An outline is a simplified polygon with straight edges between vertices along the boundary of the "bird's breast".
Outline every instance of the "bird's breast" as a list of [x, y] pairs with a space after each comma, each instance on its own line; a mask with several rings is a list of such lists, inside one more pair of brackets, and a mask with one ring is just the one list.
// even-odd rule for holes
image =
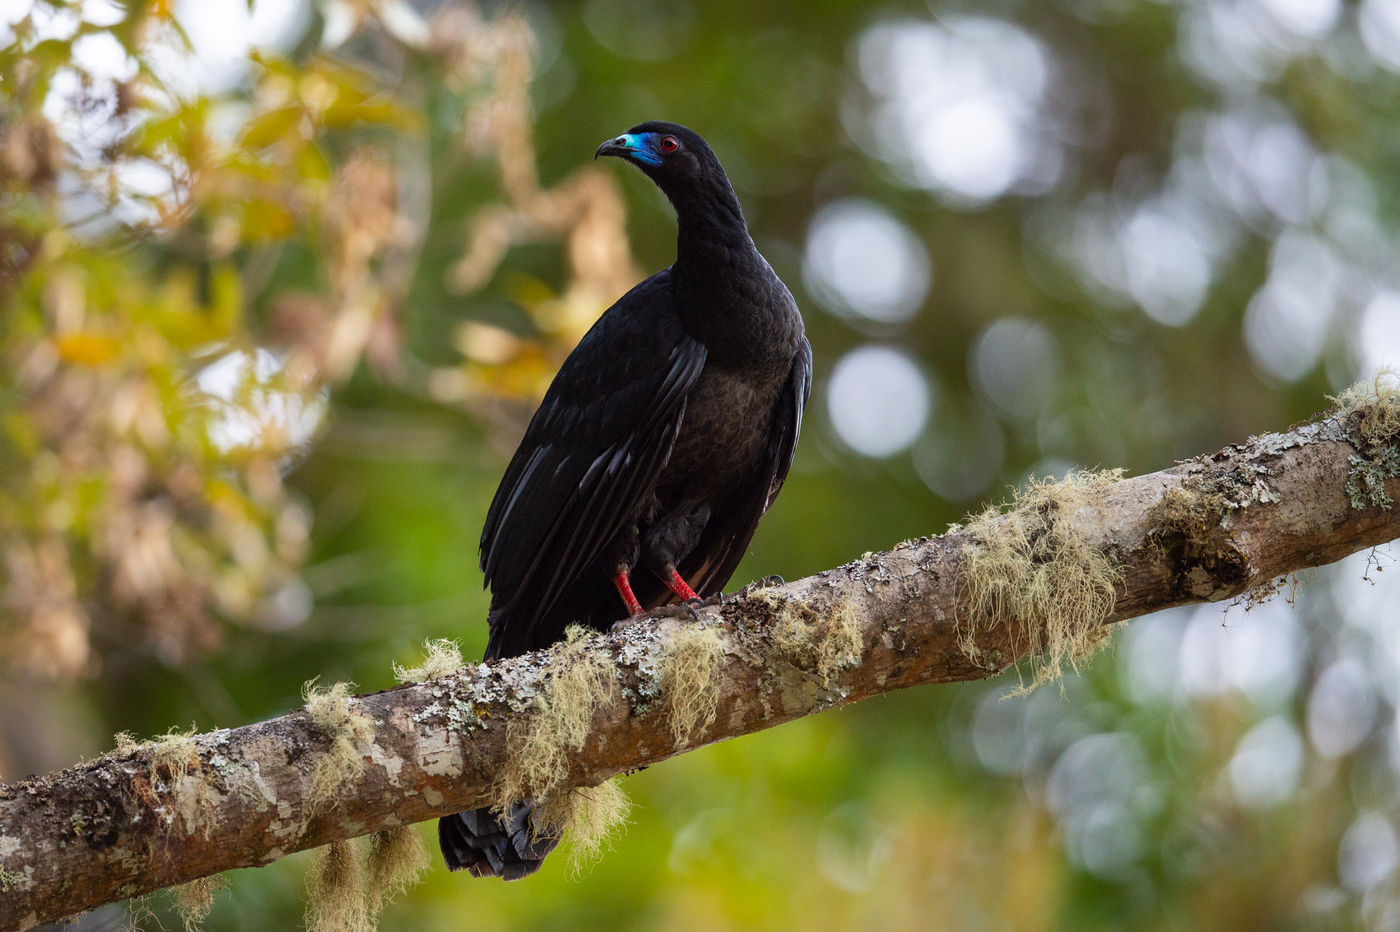
[[777, 402], [786, 373], [780, 379], [752, 371], [738, 371], [707, 365], [688, 400], [680, 432], [660, 484], [665, 487], [678, 488], [688, 496], [707, 497], [722, 495], [745, 482], [766, 461], [766, 449]]

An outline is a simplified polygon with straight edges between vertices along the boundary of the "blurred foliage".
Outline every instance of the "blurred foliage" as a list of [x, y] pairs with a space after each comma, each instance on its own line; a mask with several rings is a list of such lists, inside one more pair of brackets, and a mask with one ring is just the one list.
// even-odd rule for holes
[[[596, 143], [646, 118], [677, 119], [705, 133], [730, 170], [759, 245], [805, 307], [819, 378], [794, 472], [735, 579], [806, 574], [938, 528], [1029, 477], [1083, 464], [1142, 472], [1302, 418], [1375, 363], [1400, 357], [1400, 17], [1390, 0], [1238, 0], [1230, 3], [1070, 0], [941, 6], [816, 0], [802, 4], [613, 0], [554, 6], [387, 1], [74, 2], [10, 4], [0, 16], [0, 548], [4, 577], [0, 641], [0, 774], [13, 778], [103, 751], [113, 733], [235, 725], [288, 711], [313, 675], [382, 689], [427, 637], [457, 636], [470, 657], [486, 640], [475, 544], [490, 495], [528, 414], [563, 356], [611, 299], [673, 258], [674, 226], [662, 197], [633, 171], [589, 162]], [[635, 824], [595, 866], [573, 879], [562, 857], [525, 884], [485, 884], [437, 870], [384, 914], [393, 928], [789, 928], [1400, 928], [1396, 709], [1400, 650], [1384, 553], [1305, 577], [1293, 602], [1169, 613], [1128, 626], [1117, 650], [1065, 686], [1001, 702], [1002, 681], [895, 695], [690, 754], [630, 778]], [[304, 856], [231, 876], [207, 923], [212, 928], [291, 928], [302, 914]]]

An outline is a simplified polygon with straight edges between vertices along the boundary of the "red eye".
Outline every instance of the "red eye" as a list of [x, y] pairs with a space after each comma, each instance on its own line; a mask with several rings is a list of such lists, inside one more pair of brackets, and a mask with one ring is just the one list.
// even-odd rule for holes
[[674, 152], [679, 146], [679, 142], [676, 137], [668, 135], [662, 138], [659, 144], [661, 149], [666, 152]]

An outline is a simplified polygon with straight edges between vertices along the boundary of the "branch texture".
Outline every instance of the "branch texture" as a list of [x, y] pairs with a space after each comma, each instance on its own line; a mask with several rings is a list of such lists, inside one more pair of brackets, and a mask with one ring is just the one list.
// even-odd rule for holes
[[1025, 655], [1038, 657], [1040, 679], [1085, 655], [1109, 624], [1185, 603], [1221, 600], [1264, 590], [1279, 577], [1400, 537], [1400, 513], [1389, 506], [1400, 490], [1400, 398], [1378, 385], [1378, 394], [1344, 396], [1339, 411], [1286, 433], [1263, 436], [1146, 476], [1088, 475], [1036, 486], [1018, 502], [938, 537], [922, 538], [782, 586], [751, 589], [700, 610], [701, 620], [665, 608], [625, 630], [370, 695], [320, 694], [305, 709], [270, 721], [126, 749], [62, 772], [0, 787], [0, 929], [25, 928], [110, 902], [238, 867], [263, 865], [292, 852], [494, 802], [525, 790], [537, 796], [588, 785], [697, 747], [904, 687], [992, 676]]

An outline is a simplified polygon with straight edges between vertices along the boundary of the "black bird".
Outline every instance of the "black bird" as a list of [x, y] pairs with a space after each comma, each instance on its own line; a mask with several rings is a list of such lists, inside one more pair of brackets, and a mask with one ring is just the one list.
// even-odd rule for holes
[[[604, 312], [563, 364], [526, 431], [490, 506], [480, 542], [481, 565], [492, 594], [486, 659], [509, 657], [550, 645], [574, 622], [606, 632], [625, 610], [635, 616], [664, 603], [712, 596], [727, 582], [789, 471], [810, 389], [811, 353], [796, 302], [751, 240], [736, 196], [715, 154], [699, 135], [677, 123], [645, 122], [601, 145], [594, 156], [618, 156], [636, 165], [660, 187], [675, 208], [679, 228], [676, 263], [639, 284]], [[500, 815], [483, 808], [440, 819], [438, 840], [449, 868], [512, 880], [534, 873], [560, 838], [531, 824], [532, 804], [524, 801]]]

